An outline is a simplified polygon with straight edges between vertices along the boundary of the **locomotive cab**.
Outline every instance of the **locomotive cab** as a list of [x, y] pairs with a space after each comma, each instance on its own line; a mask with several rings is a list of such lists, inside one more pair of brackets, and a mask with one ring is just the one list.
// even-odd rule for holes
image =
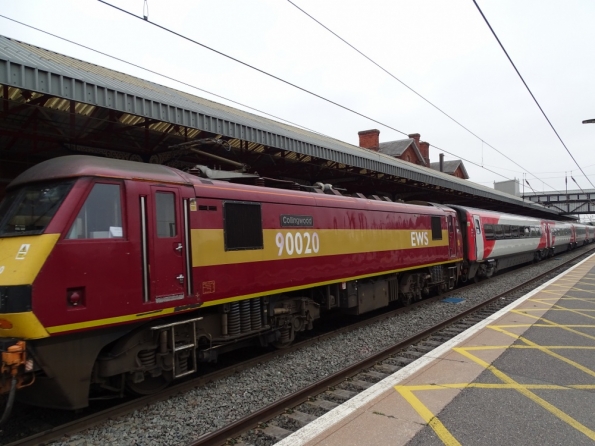
[[0, 206], [0, 348], [4, 352], [0, 383], [0, 394], [18, 388], [17, 398], [33, 404], [49, 407], [74, 409], [88, 406], [89, 385], [94, 381], [93, 369], [101, 350], [155, 317], [191, 309], [196, 300], [191, 291], [190, 231], [187, 211], [195, 190], [174, 172], [162, 183], [137, 181], [112, 169], [120, 161], [96, 159], [100, 166], [87, 174], [84, 170], [89, 164], [89, 157], [68, 157], [49, 161], [24, 173], [13, 182]]

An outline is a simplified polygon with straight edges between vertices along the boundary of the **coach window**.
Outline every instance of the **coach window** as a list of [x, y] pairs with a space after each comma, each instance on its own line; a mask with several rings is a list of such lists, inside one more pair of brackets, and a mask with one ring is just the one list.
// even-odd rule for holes
[[498, 239], [502, 238], [503, 236], [502, 225], [496, 224], [498, 225], [494, 225], [495, 238]]
[[121, 198], [120, 185], [114, 184], [107, 184], [97, 183], [93, 187], [84, 204], [72, 225], [66, 239], [96, 239], [119, 238], [123, 238]]
[[225, 202], [223, 207], [224, 221], [224, 242], [226, 251], [235, 250], [250, 250], [263, 249], [263, 237], [261, 207], [260, 203], [230, 202]]
[[437, 216], [436, 217], [432, 216], [431, 218], [432, 240], [442, 240], [442, 238], [441, 217]]
[[485, 224], [487, 225], [484, 225], [484, 231], [486, 240], [494, 240], [495, 237], [493, 225], [489, 224]]
[[157, 236], [160, 238], [168, 238], [177, 236], [177, 231], [175, 207], [175, 194], [168, 192], [156, 192], [155, 197], [156, 218], [157, 228]]
[[517, 238], [519, 237], [519, 227], [517, 226], [511, 226], [511, 236]]

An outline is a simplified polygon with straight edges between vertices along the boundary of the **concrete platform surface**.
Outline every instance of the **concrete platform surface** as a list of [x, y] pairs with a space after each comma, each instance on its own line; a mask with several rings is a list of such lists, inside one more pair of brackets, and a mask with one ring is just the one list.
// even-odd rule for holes
[[381, 381], [279, 442], [278, 446], [440, 445], [511, 445], [528, 444], [595, 445], [595, 254], [495, 314]]

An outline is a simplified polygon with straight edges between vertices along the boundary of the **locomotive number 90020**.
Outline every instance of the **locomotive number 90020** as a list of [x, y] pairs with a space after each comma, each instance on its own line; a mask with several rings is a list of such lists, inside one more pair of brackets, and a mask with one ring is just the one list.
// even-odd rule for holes
[[309, 233], [311, 232], [286, 232], [285, 234], [278, 232], [275, 238], [276, 245], [279, 249], [278, 256], [282, 256], [284, 252], [288, 255], [305, 255], [319, 252], [320, 246], [320, 240], [317, 232]]

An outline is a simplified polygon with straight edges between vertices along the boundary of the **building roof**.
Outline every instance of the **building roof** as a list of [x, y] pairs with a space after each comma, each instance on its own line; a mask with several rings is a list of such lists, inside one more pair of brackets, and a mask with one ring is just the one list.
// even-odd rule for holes
[[412, 147], [418, 158], [421, 161], [425, 164], [425, 160], [422, 155], [413, 138], [407, 138], [407, 139], [384, 142], [379, 144], [379, 152], [393, 157], [399, 157], [408, 149], [406, 148]]
[[86, 104], [91, 111], [96, 107], [118, 111], [143, 118], [192, 128], [229, 138], [233, 138], [302, 155], [346, 166], [364, 174], [370, 172], [375, 174], [410, 180], [417, 187], [446, 190], [459, 195], [465, 194], [487, 201], [493, 200], [531, 211], [555, 215], [555, 213], [541, 206], [504, 193], [378, 152], [361, 148], [333, 138], [221, 104], [181, 91], [57, 53], [0, 35], [0, 83], [8, 86]]
[[[443, 162], [443, 171], [448, 174], [453, 175], [460, 166], [463, 173], [465, 179], [469, 179], [469, 176], [462, 160], [450, 160]], [[435, 170], [440, 171], [440, 162], [431, 162], [430, 165], [431, 169]]]

